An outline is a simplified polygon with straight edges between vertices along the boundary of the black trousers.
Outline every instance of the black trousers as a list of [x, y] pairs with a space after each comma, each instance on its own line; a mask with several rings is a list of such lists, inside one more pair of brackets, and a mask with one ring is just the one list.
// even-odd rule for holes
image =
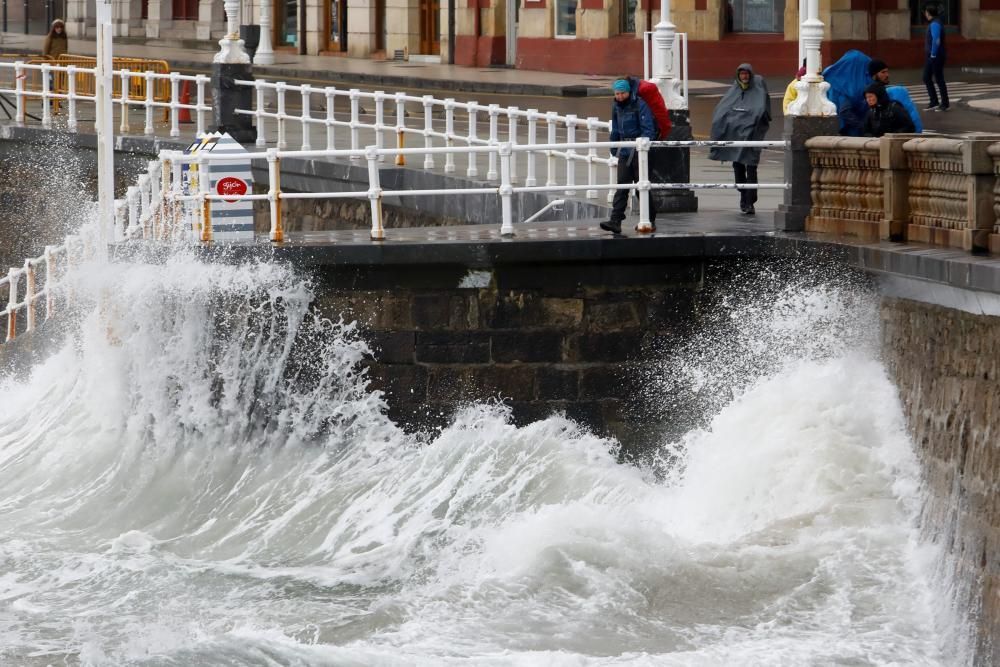
[[[638, 181], [639, 159], [634, 153], [630, 158], [619, 158], [617, 169], [617, 184], [623, 184], [634, 183]], [[625, 219], [625, 211], [631, 190], [620, 189], [615, 192], [612, 204], [611, 220], [620, 222]], [[650, 191], [649, 202], [649, 214], [651, 223], [655, 223], [656, 214], [655, 198]]]
[[[943, 109], [950, 106], [948, 94], [943, 72], [944, 66], [944, 58], [940, 56], [934, 58], [926, 57], [923, 73], [923, 81], [927, 89], [929, 98], [929, 105], [934, 106], [940, 105]], [[940, 91], [940, 100], [938, 93], [934, 85], [935, 81]]]
[[[738, 162], [733, 162], [734, 176], [736, 184], [750, 183], [754, 184], [758, 184], [758, 169], [757, 165], [748, 165]], [[758, 189], [739, 189], [741, 209], [753, 205], [758, 199]]]

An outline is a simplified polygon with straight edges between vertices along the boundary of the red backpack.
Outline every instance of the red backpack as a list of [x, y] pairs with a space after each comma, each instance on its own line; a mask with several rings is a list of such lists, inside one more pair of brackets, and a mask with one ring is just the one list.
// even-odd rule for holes
[[638, 86], [638, 94], [648, 106], [657, 124], [660, 140], [666, 140], [671, 132], [672, 126], [669, 114], [663, 98], [657, 87], [652, 81], [640, 80]]

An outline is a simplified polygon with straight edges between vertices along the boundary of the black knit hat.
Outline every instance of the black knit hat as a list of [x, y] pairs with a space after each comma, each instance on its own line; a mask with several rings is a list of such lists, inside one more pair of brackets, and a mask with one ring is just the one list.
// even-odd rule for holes
[[888, 68], [888, 66], [883, 60], [874, 59], [869, 62], [868, 67], [868, 73], [870, 77], [874, 77], [877, 73], [883, 70]]

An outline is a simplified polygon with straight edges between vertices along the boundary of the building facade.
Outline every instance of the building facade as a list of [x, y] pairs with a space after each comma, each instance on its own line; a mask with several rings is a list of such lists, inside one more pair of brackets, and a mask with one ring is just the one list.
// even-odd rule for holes
[[[276, 49], [302, 53], [449, 62], [470, 67], [503, 66], [537, 70], [608, 75], [643, 70], [643, 35], [659, 22], [659, 0], [355, 0], [271, 0], [272, 41]], [[798, 53], [799, 0], [671, 0], [671, 21], [689, 38], [689, 71], [691, 78], [728, 77], [737, 63], [750, 60], [761, 73], [787, 75], [795, 71]], [[854, 47], [888, 61], [894, 69], [922, 65], [925, 24], [921, 14], [929, 0], [820, 0], [820, 16], [825, 24], [824, 63]], [[208, 49], [226, 33], [223, 0], [114, 0], [115, 36]], [[948, 33], [950, 65], [1000, 61], [1000, 0], [932, 0], [941, 7]], [[93, 34], [94, 0], [41, 0], [54, 7], [63, 3], [70, 37]], [[242, 0], [242, 24], [259, 25], [261, 0]], [[19, 0], [0, 0], [4, 7], [24, 4]]]

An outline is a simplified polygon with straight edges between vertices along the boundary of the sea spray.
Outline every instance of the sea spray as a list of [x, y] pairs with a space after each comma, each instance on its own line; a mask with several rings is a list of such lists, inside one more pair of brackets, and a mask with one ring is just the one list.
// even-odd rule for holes
[[789, 284], [745, 302], [719, 302], [716, 317], [731, 324], [729, 337], [704, 336], [648, 370], [666, 386], [689, 387], [697, 423], [648, 466], [619, 464], [616, 445], [559, 416], [516, 428], [503, 405], [469, 405], [435, 436], [410, 436], [387, 420], [381, 395], [368, 391], [360, 363], [368, 352], [353, 324], [315, 319], [309, 283], [281, 264], [206, 265], [183, 251], [162, 264], [135, 262], [84, 272], [75, 283], [85, 310], [67, 345], [23, 379], [3, 381], [0, 402], [18, 408], [0, 416], [0, 530], [9, 537], [0, 546], [0, 661], [13, 664], [172, 665], [209, 664], [955, 664], [943, 629], [946, 607], [926, 580], [928, 555], [912, 529], [919, 482], [895, 393], [869, 344], [876, 322], [871, 295], [822, 284]]

